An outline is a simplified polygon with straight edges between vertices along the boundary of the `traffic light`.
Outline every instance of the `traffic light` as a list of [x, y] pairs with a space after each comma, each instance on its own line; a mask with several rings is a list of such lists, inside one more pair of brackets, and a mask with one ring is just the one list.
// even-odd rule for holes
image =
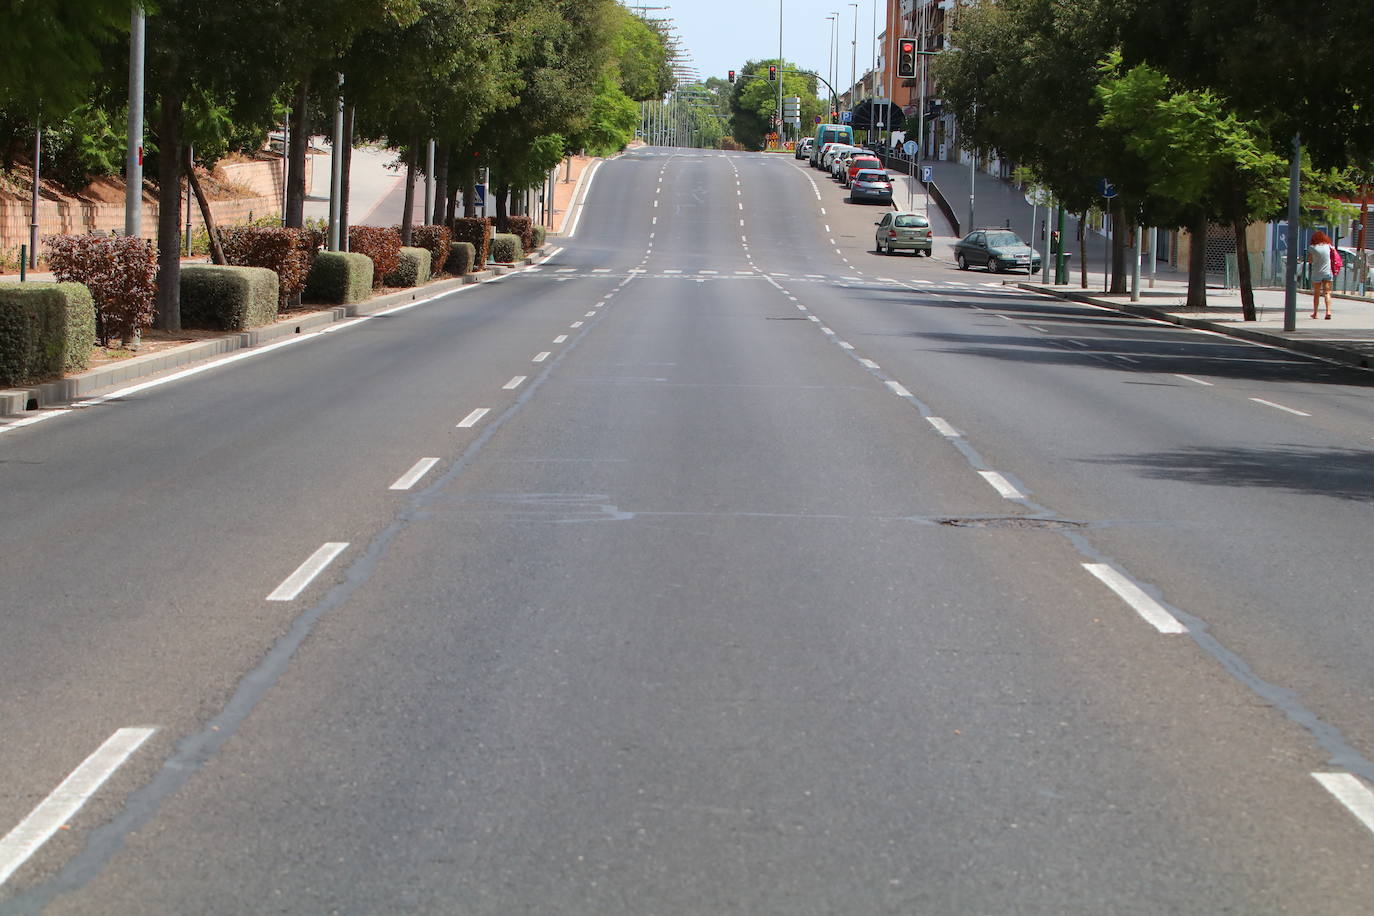
[[728, 79], [729, 83], [734, 83], [736, 79], [736, 71], [732, 69], [728, 71]]
[[769, 74], [768, 78], [770, 82], [776, 82], [777, 78], [778, 67], [775, 65], [770, 65], [768, 69], [769, 69]]
[[916, 78], [916, 43], [914, 39], [901, 39], [899, 43], [897, 59], [897, 78]]

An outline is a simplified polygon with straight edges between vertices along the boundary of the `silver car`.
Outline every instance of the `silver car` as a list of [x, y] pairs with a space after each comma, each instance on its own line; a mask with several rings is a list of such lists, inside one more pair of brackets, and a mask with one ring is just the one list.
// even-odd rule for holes
[[932, 256], [932, 232], [929, 220], [922, 214], [911, 211], [895, 211], [885, 214], [875, 225], [875, 249], [877, 253], [891, 254], [897, 251], [906, 250], [914, 251], [918, 257], [923, 253], [927, 257]]

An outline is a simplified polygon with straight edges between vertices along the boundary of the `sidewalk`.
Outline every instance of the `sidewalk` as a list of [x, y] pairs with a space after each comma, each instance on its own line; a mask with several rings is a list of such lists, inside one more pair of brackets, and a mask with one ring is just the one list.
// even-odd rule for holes
[[1258, 321], [1243, 321], [1239, 290], [1208, 288], [1208, 307], [1200, 309], [1185, 308], [1187, 281], [1159, 279], [1151, 290], [1142, 278], [1141, 301], [1132, 304], [1127, 294], [1105, 294], [1094, 289], [1082, 290], [1077, 284], [1061, 285], [1008, 281], [1020, 288], [1067, 300], [1092, 304], [1128, 313], [1271, 345], [1362, 368], [1374, 367], [1374, 300], [1333, 297], [1331, 320], [1311, 318], [1312, 295], [1299, 290], [1296, 331], [1284, 332], [1284, 290], [1275, 289], [1255, 289], [1255, 299]]

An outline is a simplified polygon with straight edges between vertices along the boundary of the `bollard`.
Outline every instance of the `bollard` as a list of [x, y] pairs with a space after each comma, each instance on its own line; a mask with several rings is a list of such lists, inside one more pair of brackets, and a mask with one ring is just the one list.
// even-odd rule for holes
[[27, 245], [21, 245], [20, 270], [20, 282], [26, 282], [27, 262]]

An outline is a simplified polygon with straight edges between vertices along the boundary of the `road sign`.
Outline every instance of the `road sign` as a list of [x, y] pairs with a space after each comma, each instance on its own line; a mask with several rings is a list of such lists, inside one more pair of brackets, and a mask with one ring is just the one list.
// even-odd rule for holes
[[933, 181], [933, 168], [929, 166], [922, 167], [921, 178], [924, 183], [929, 183]]
[[848, 111], [840, 112], [839, 123], [843, 124], [847, 124], [851, 122], [852, 112]]
[[486, 185], [479, 183], [474, 186], [474, 191], [475, 205], [483, 208], [486, 204], [485, 200], [486, 194]]
[[907, 140], [902, 147], [904, 153], [909, 156], [914, 156], [917, 150], [917, 143], [913, 140]]
[[1102, 198], [1109, 200], [1117, 196], [1117, 191], [1114, 185], [1110, 180], [1103, 178], [1099, 184], [1099, 193]]

